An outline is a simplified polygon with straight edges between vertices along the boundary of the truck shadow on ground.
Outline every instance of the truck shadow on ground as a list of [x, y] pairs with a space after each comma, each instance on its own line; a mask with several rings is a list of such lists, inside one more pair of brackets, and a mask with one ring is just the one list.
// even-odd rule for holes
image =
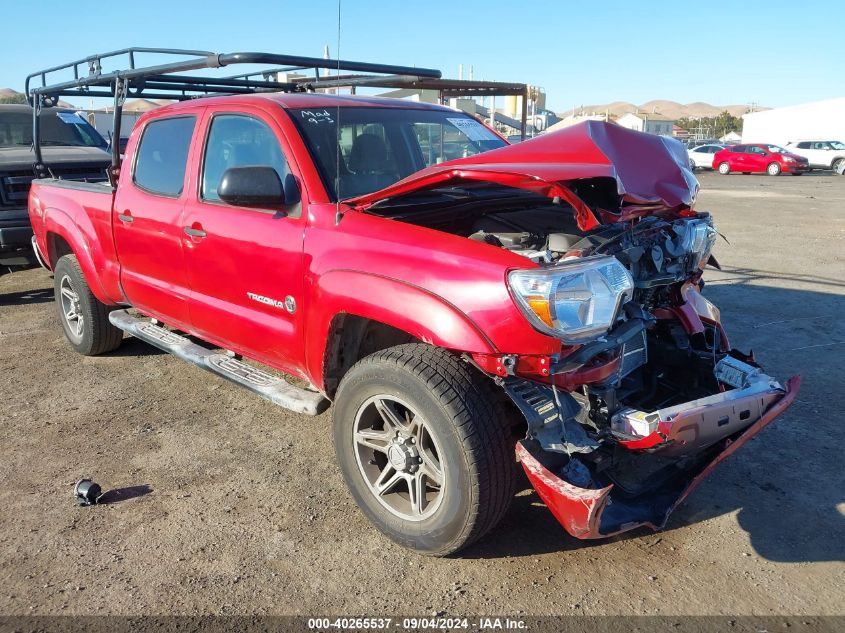
[[120, 347], [101, 356], [104, 358], [140, 357], [164, 355], [168, 353], [139, 339], [129, 336], [124, 336]]
[[[803, 376], [803, 385], [792, 407], [721, 465], [674, 511], [662, 533], [668, 534], [735, 513], [738, 526], [748, 533], [751, 548], [758, 556], [776, 562], [845, 561], [845, 489], [843, 485], [841, 449], [841, 412], [845, 402], [842, 387], [845, 376], [845, 331], [840, 316], [845, 310], [845, 283], [841, 279], [734, 268], [720, 272], [721, 278], [707, 285], [703, 294], [721, 308], [732, 344], [742, 350], [753, 348], [766, 371], [782, 381], [795, 373]], [[657, 538], [646, 527], [606, 540], [581, 541], [567, 535], [523, 477], [510, 511], [491, 535], [461, 554], [470, 558], [518, 557], [610, 546], [621, 541], [640, 540], [646, 547]], [[778, 283], [797, 282], [812, 289], [783, 289], [766, 285], [776, 278]]]
[[54, 301], [54, 292], [52, 288], [47, 288], [35, 289], [16, 292], [0, 292], [0, 306], [29, 305], [47, 303]]

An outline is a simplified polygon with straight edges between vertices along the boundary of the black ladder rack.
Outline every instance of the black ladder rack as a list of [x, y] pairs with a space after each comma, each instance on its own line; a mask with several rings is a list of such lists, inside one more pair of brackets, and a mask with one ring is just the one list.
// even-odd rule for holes
[[[320, 89], [349, 88], [354, 92], [357, 87], [402, 88], [439, 91], [440, 98], [513, 95], [522, 97], [522, 130], [525, 131], [528, 92], [526, 84], [454, 80], [444, 80], [440, 71], [435, 69], [259, 52], [218, 53], [194, 50], [134, 47], [91, 56], [27, 75], [25, 86], [26, 97], [33, 108], [33, 137], [36, 177], [44, 177], [48, 173], [41, 154], [39, 115], [42, 108], [56, 105], [60, 97], [108, 97], [114, 99], [112, 143], [112, 164], [108, 173], [113, 185], [120, 169], [119, 143], [122, 109], [126, 98], [184, 100], [215, 95], [251, 94], [262, 92], [312, 92]], [[269, 68], [243, 75], [216, 77], [184, 73], [232, 66], [239, 64], [263, 65]], [[165, 63], [143, 66], [136, 63], [139, 55], [165, 56]], [[293, 71], [311, 73], [282, 83], [277, 75]], [[105, 72], [103, 62], [123, 69]], [[53, 77], [71, 74], [73, 78], [53, 81]]]

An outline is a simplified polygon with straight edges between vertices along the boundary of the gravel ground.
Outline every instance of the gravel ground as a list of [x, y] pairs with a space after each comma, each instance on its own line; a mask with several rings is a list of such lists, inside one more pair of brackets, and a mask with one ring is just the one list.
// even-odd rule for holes
[[[525, 482], [504, 522], [459, 559], [423, 558], [390, 543], [366, 522], [345, 490], [330, 443], [330, 412], [314, 419], [285, 412], [230, 384], [132, 339], [107, 357], [83, 358], [68, 347], [56, 319], [49, 274], [39, 269], [0, 276], [0, 416], [4, 433], [0, 477], [0, 614], [456, 614], [845, 614], [845, 501], [841, 452], [845, 337], [841, 316], [845, 308], [845, 178], [811, 174], [801, 178], [705, 174], [698, 208], [712, 211], [729, 244], [720, 241], [715, 252], [725, 271], [707, 273], [705, 294], [721, 307], [734, 346], [753, 349], [770, 374], [783, 378], [800, 372], [805, 380], [799, 399], [786, 414], [724, 464], [677, 510], [663, 533], [642, 532], [597, 542], [581, 542], [566, 535]], [[123, 489], [116, 503], [80, 509], [71, 500], [71, 484], [85, 474], [109, 489]]]

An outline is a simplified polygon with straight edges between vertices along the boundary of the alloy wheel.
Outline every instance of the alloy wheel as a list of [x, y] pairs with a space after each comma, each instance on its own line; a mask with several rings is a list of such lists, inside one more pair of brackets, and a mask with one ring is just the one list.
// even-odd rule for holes
[[369, 398], [360, 406], [356, 415], [353, 430], [354, 453], [360, 472], [370, 491], [380, 504], [396, 516], [409, 521], [420, 521], [434, 514], [442, 502], [448, 473], [441, 461], [439, 443], [430, 426], [412, 407], [396, 396], [380, 394]]
[[82, 337], [84, 330], [84, 318], [82, 312], [78, 293], [74, 289], [72, 281], [69, 275], [64, 275], [60, 282], [60, 291], [62, 314], [69, 332], [78, 338]]

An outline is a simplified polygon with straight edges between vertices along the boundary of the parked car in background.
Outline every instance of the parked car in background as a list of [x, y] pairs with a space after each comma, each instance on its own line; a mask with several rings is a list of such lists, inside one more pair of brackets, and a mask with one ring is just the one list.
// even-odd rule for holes
[[724, 145], [722, 142], [715, 138], [706, 138], [702, 139], [701, 138], [697, 139], [687, 139], [683, 141], [688, 149], [704, 145], [714, 144], [717, 145]]
[[713, 156], [712, 168], [718, 170], [720, 174], [726, 175], [732, 172], [740, 172], [745, 174], [756, 173], [767, 173], [773, 176], [777, 176], [782, 172], [800, 175], [809, 170], [809, 163], [807, 159], [801, 156], [794, 154], [779, 146], [771, 144], [740, 144], [719, 151]]
[[842, 171], [839, 167], [845, 167], [845, 143], [833, 140], [801, 140], [788, 143], [786, 147], [790, 152], [807, 158], [811, 168], [826, 169], [831, 169], [838, 173]]
[[[34, 177], [33, 167], [34, 157], [32, 146], [33, 114], [29, 105], [0, 105], [0, 272], [16, 266], [24, 266], [30, 263], [33, 251], [31, 247], [32, 231], [27, 210], [27, 202], [30, 185]], [[50, 109], [40, 115], [41, 135], [44, 161], [53, 176], [60, 179], [81, 181], [105, 179], [110, 157], [105, 150], [108, 145], [101, 135], [83, 119], [70, 110]]]
[[725, 144], [709, 144], [699, 145], [688, 149], [688, 153], [690, 161], [690, 166], [692, 169], [701, 168], [711, 169], [715, 153], [725, 148]]

